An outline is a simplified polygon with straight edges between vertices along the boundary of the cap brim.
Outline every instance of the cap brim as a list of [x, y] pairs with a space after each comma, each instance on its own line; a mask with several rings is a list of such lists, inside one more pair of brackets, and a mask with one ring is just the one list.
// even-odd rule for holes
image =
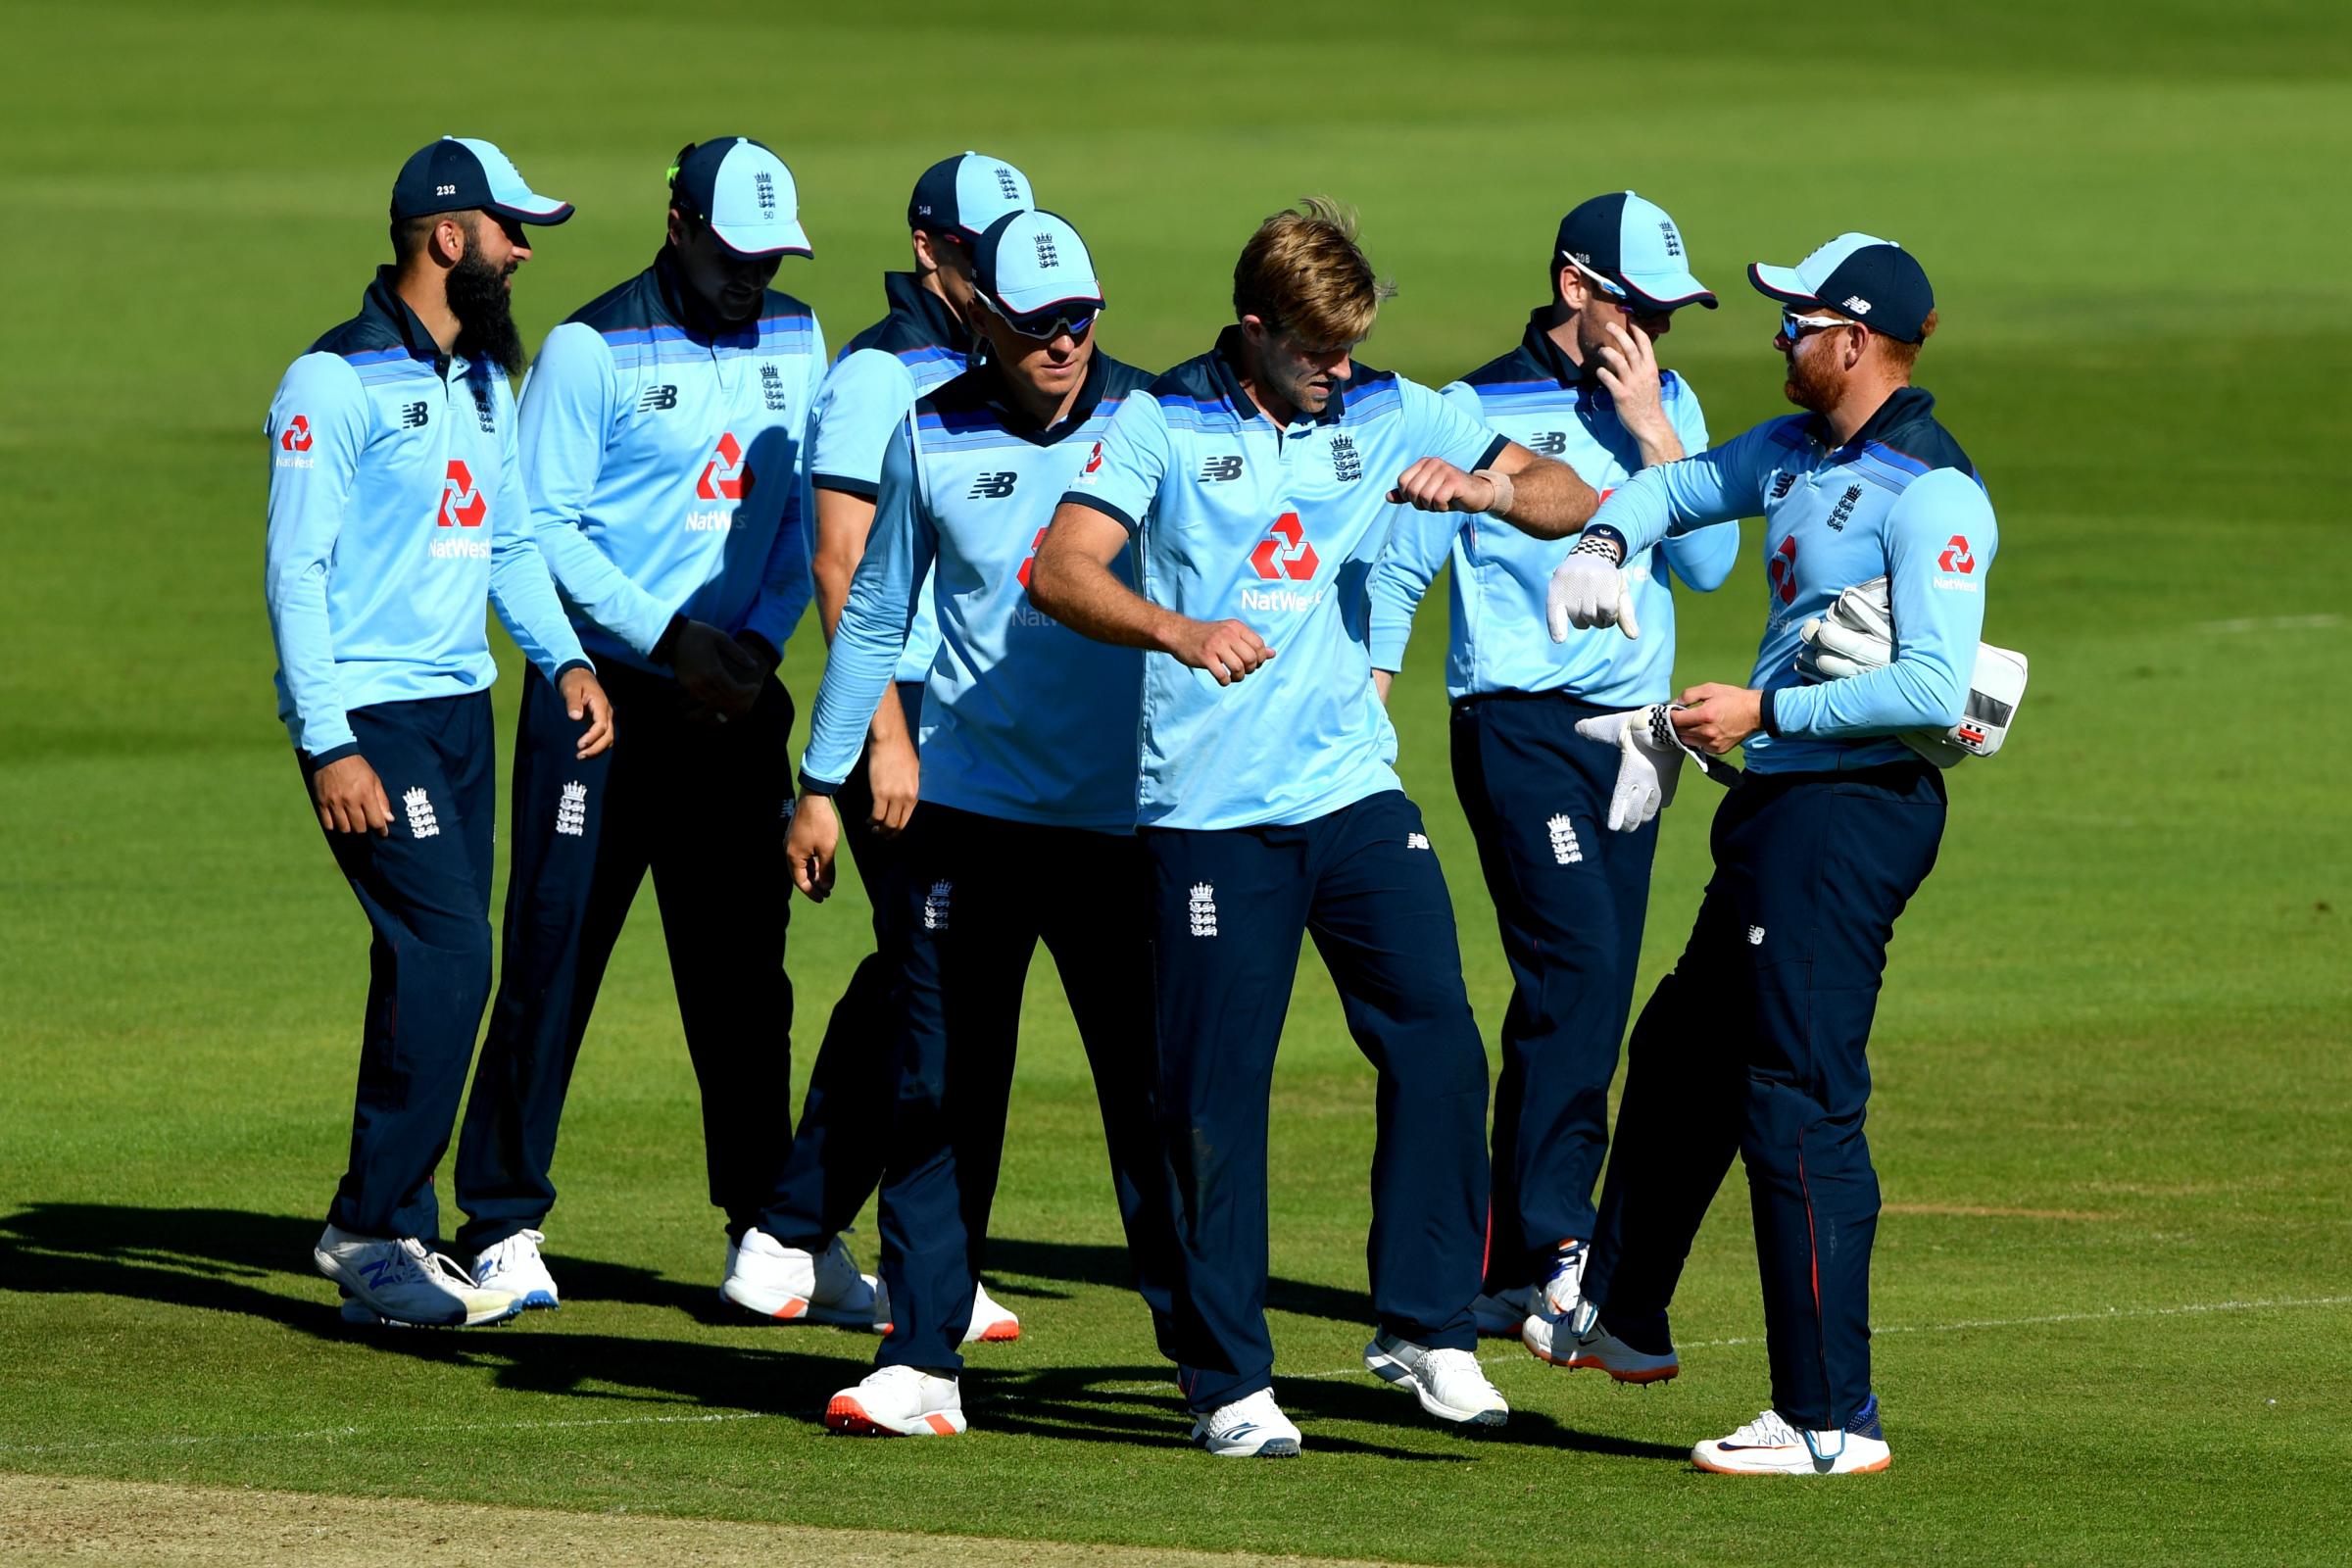
[[1717, 296], [1687, 271], [1642, 274], [1624, 274], [1618, 279], [1637, 300], [1660, 310], [1672, 310], [1694, 304], [1710, 309], [1720, 308]]
[[1749, 281], [1757, 291], [1784, 304], [1798, 305], [1815, 305], [1819, 303], [1817, 296], [1806, 288], [1796, 270], [1754, 262], [1748, 269]]
[[486, 205], [487, 211], [524, 224], [551, 225], [563, 223], [572, 216], [575, 210], [571, 204], [534, 195], [526, 202], [493, 202]]
[[813, 253], [803, 226], [796, 220], [755, 224], [710, 224], [712, 232], [727, 249], [740, 257], [755, 259], [778, 256], [811, 257]]

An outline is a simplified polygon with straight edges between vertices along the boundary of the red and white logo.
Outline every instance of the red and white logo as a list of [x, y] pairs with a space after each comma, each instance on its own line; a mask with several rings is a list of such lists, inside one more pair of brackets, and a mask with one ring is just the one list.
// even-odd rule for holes
[[1090, 456], [1082, 470], [1086, 474], [1096, 473], [1101, 467], [1102, 457], [1102, 442], [1098, 440], [1093, 446]]
[[1034, 538], [1028, 555], [1021, 564], [1017, 572], [1017, 582], [1025, 590], [1029, 585], [1036, 556], [1048, 531], [1048, 528], [1040, 528]]
[[706, 501], [729, 500], [740, 501], [744, 496], [749, 476], [744, 470], [742, 450], [732, 432], [726, 432], [718, 440], [714, 458], [707, 463], [698, 480], [697, 496]]
[[279, 443], [283, 451], [290, 452], [306, 452], [312, 447], [314, 438], [307, 416], [297, 414], [282, 432]]
[[463, 461], [452, 459], [448, 464], [438, 523], [440, 527], [458, 526], [471, 528], [480, 526], [486, 517], [487, 500], [477, 490], [468, 467]]
[[1943, 570], [1965, 575], [1973, 573], [1975, 563], [1968, 541], [1965, 536], [1955, 534], [1951, 536], [1946, 548], [1938, 557], [1938, 564]]
[[1798, 548], [1796, 540], [1792, 534], [1784, 540], [1776, 553], [1768, 558], [1767, 567], [1768, 577], [1772, 590], [1784, 605], [1792, 604], [1797, 594], [1795, 567]]
[[1287, 577], [1294, 581], [1306, 581], [1313, 577], [1319, 565], [1319, 559], [1312, 546], [1303, 539], [1302, 526], [1297, 513], [1285, 513], [1271, 527], [1267, 537], [1258, 542], [1250, 558], [1251, 568], [1260, 579], [1271, 580]]

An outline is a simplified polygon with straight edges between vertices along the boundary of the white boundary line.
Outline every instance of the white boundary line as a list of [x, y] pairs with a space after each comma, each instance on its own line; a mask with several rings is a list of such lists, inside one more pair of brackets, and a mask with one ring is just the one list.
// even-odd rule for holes
[[[142, 1447], [172, 1448], [225, 1444], [256, 1444], [366, 1438], [371, 1441], [430, 1433], [546, 1430], [662, 1425], [707, 1425], [777, 1418], [786, 1412], [725, 1411], [679, 1414], [540, 1420], [431, 1423], [394, 1428], [346, 1425], [293, 1432], [208, 1434], [118, 1439], [63, 1444], [0, 1445], [0, 1456], [85, 1452]], [[1964, 1320], [1939, 1324], [1873, 1327], [1873, 1337], [1901, 1334], [1932, 1334], [2248, 1311], [2352, 1306], [2352, 1295], [2318, 1298], [2245, 1300], [2046, 1314], [2007, 1319]], [[1323, 1380], [1364, 1375], [1360, 1364], [1328, 1371], [1283, 1374], [1284, 1380]], [[1755, 1336], [1684, 1343], [1678, 1349], [1732, 1348], [1760, 1343]], [[1101, 1391], [1108, 1395], [1170, 1392], [1169, 1381], [1110, 1386]], [[1482, 1354], [1482, 1362], [1506, 1359], [1526, 1353], [1514, 1348]]]

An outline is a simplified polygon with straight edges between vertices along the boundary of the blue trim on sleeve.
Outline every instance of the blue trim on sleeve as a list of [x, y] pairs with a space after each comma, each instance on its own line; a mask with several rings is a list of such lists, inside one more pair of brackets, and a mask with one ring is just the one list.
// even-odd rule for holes
[[1116, 520], [1131, 534], [1140, 531], [1140, 522], [1116, 506], [1088, 492], [1074, 490], [1063, 493], [1059, 505], [1076, 504], [1099, 512]]

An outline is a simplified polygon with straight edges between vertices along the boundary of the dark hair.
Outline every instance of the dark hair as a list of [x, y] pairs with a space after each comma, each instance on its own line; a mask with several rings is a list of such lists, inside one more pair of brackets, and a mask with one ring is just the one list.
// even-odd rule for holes
[[444, 220], [456, 221], [466, 233], [470, 244], [477, 220], [470, 211], [454, 210], [394, 220], [388, 228], [396, 265], [405, 266], [423, 250], [434, 230]]

